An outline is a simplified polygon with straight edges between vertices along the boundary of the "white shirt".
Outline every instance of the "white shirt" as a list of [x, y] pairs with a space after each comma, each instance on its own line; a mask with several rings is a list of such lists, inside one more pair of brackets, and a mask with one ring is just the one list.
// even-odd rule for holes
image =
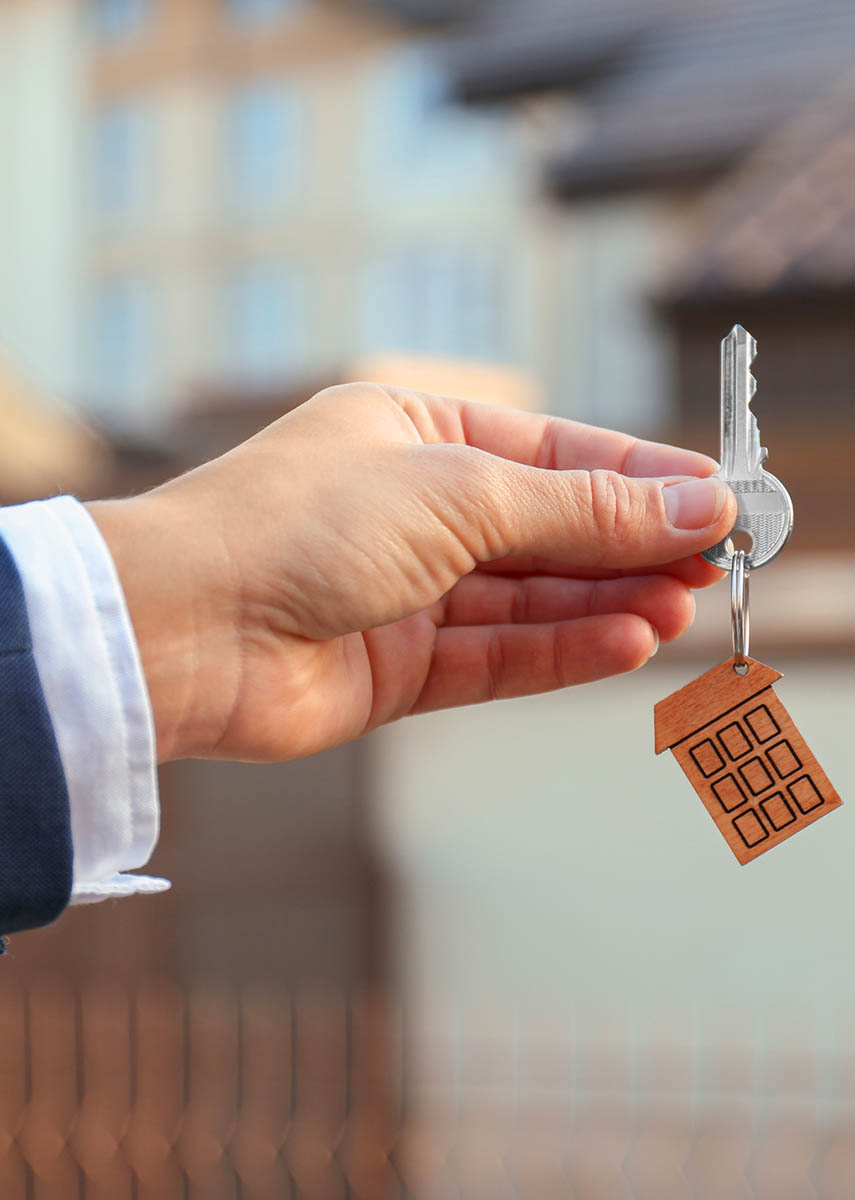
[[69, 794], [73, 853], [73, 883], [70, 904], [88, 903], [112, 897], [163, 891], [170, 886], [166, 879], [125, 873], [145, 865], [157, 841], [159, 826], [155, 736], [150, 702], [135, 637], [119, 579], [107, 546], [88, 511], [72, 497], [63, 497], [0, 509], [0, 533], [15, 560], [23, 584], [37, 668], [58, 745]]

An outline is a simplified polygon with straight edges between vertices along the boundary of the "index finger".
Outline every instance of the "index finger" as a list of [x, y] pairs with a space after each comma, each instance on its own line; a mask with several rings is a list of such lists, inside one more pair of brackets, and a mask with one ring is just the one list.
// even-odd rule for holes
[[528, 576], [546, 576], [595, 580], [606, 580], [649, 575], [669, 575], [682, 581], [692, 588], [706, 588], [720, 581], [725, 573], [696, 554], [668, 564], [623, 569], [583, 568], [573, 564], [529, 556], [499, 559], [477, 565], [474, 572], [511, 577]]
[[644, 478], [678, 475], [707, 477], [719, 468], [712, 458], [694, 451], [636, 438], [620, 432], [599, 428], [570, 420], [478, 403], [438, 397], [423, 396], [438, 432], [446, 441], [461, 442], [512, 461], [553, 470], [584, 470], [607, 469], [629, 476]]

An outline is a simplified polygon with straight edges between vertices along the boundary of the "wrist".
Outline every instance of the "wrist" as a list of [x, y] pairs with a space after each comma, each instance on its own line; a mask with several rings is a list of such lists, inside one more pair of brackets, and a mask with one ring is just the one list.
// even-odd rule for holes
[[221, 587], [222, 579], [210, 547], [200, 547], [200, 540], [209, 529], [188, 511], [176, 489], [168, 487], [134, 498], [91, 502], [86, 507], [100, 529], [115, 564], [135, 634], [153, 712], [159, 762], [207, 754], [213, 749], [228, 719], [229, 703], [237, 684], [229, 688], [229, 676], [238, 662], [236, 625]]

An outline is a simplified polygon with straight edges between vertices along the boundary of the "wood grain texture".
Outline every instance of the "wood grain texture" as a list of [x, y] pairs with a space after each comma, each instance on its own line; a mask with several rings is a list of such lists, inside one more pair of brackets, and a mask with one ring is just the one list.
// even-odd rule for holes
[[747, 675], [736, 674], [731, 658], [657, 704], [655, 710], [656, 753], [669, 747], [741, 865], [749, 862], [843, 804], [771, 685], [782, 675], [750, 658]]
[[695, 730], [707, 725], [723, 712], [770, 686], [782, 678], [781, 673], [752, 659], [748, 659], [748, 672], [742, 677], [734, 671], [732, 658], [711, 669], [698, 678], [656, 704], [654, 711], [655, 725], [655, 750], [657, 754], [671, 748]]

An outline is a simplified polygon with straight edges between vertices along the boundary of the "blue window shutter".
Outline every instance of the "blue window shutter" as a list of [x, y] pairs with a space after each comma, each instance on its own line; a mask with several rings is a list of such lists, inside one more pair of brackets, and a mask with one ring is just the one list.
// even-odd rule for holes
[[155, 333], [153, 296], [148, 281], [136, 278], [123, 278], [105, 283], [95, 301], [92, 329], [95, 399], [99, 408], [109, 411], [139, 411], [149, 398], [154, 376]]
[[422, 244], [394, 251], [367, 268], [363, 292], [363, 344], [366, 349], [391, 349], [482, 360], [506, 359], [509, 353], [505, 340], [505, 306], [500, 249], [490, 246], [474, 246], [456, 241]]
[[274, 266], [260, 265], [247, 268], [232, 280], [226, 292], [225, 323], [229, 374], [259, 383], [275, 381], [299, 370], [304, 360], [305, 338], [304, 297], [300, 279], [291, 271]]
[[93, 129], [94, 143], [93, 181], [94, 185], [94, 208], [103, 226], [127, 225], [142, 213], [151, 190], [151, 130], [149, 115], [141, 102], [125, 101], [104, 108], [96, 116]]
[[380, 172], [385, 179], [397, 179], [401, 190], [411, 190], [414, 180], [430, 194], [465, 192], [485, 186], [500, 162], [506, 124], [492, 113], [472, 110], [453, 102], [449, 73], [439, 53], [423, 47], [398, 51], [380, 66], [368, 95], [366, 155], [374, 171]]
[[137, 32], [151, 15], [152, 0], [95, 0], [93, 14], [95, 29], [100, 36], [109, 39], [119, 39]]
[[254, 82], [238, 89], [230, 98], [226, 124], [226, 188], [232, 213], [243, 218], [272, 217], [296, 192], [299, 184], [302, 155], [302, 106], [298, 94], [286, 85], [273, 82]]
[[274, 20], [288, 12], [299, 7], [305, 0], [227, 0], [228, 11], [235, 19], [240, 21], [261, 23]]

